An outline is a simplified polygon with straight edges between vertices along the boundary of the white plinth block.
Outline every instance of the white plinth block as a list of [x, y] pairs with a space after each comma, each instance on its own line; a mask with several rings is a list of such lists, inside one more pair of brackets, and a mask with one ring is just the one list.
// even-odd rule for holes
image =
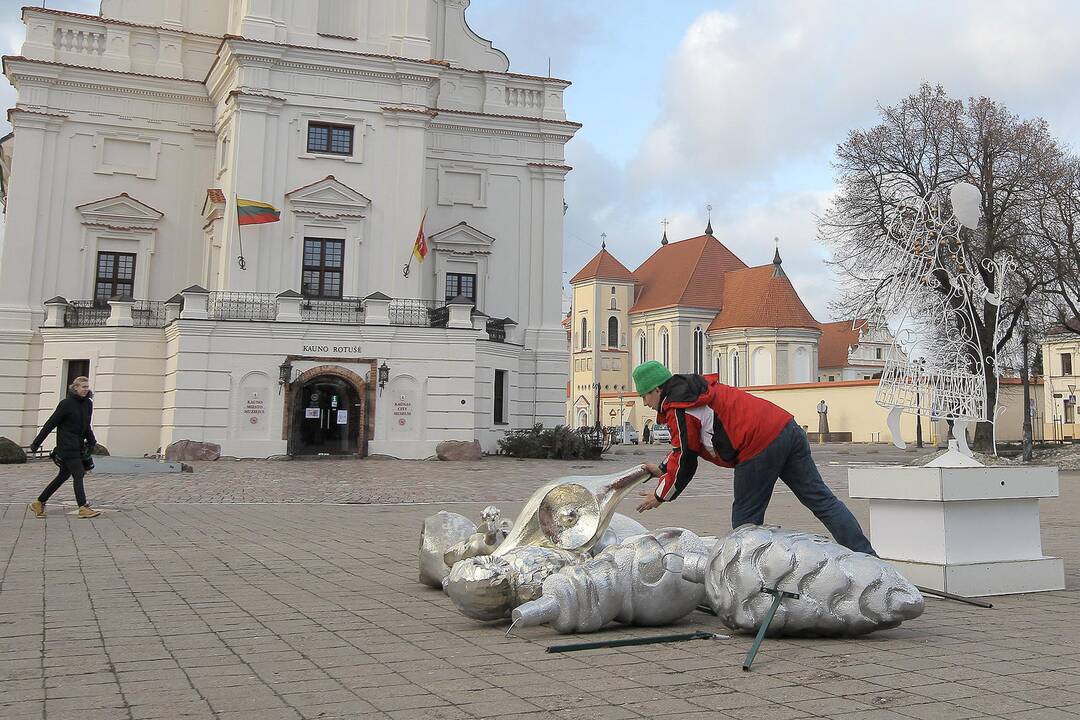
[[869, 499], [871, 541], [879, 555], [895, 565], [915, 584], [964, 596], [978, 596], [1064, 589], [1063, 560], [1042, 555], [1038, 498], [1059, 496], [1057, 469], [1044, 467], [884, 467], [849, 469], [849, 496]]

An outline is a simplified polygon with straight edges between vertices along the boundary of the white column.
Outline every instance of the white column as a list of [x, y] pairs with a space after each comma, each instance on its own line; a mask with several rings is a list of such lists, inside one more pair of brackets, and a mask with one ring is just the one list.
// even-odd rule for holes
[[392, 205], [381, 215], [385, 225], [381, 235], [389, 240], [383, 248], [372, 247], [373, 270], [378, 274], [370, 280], [392, 277], [391, 294], [399, 298], [423, 298], [423, 276], [429, 269], [430, 261], [423, 264], [413, 262], [409, 278], [403, 277], [402, 268], [408, 263], [412, 250], [410, 239], [415, 238], [427, 205], [424, 190], [424, 183], [427, 128], [432, 118], [432, 113], [388, 108], [384, 113], [385, 126], [388, 131], [386, 149], [388, 156], [382, 175]]
[[134, 300], [129, 298], [113, 298], [108, 301], [111, 310], [110, 315], [106, 322], [106, 326], [113, 327], [129, 327], [133, 326], [132, 308], [133, 310]]
[[292, 290], [287, 290], [277, 295], [277, 308], [275, 320], [281, 322], [301, 322], [303, 319], [301, 315], [301, 304], [303, 301], [303, 296]]
[[208, 306], [209, 292], [197, 285], [185, 289], [180, 293], [183, 297], [184, 306], [179, 318], [186, 320], [189, 319], [199, 319], [203, 320], [208, 319]]
[[378, 325], [385, 326], [390, 325], [389, 306], [391, 301], [390, 297], [380, 292], [375, 292], [367, 297], [364, 302], [364, 325]]

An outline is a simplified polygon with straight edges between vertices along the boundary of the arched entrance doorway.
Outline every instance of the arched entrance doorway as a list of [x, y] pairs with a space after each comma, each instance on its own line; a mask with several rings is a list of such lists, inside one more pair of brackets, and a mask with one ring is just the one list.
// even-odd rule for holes
[[348, 455], [362, 452], [362, 440], [365, 400], [357, 386], [336, 372], [310, 375], [306, 373], [294, 384], [290, 422], [289, 455]]

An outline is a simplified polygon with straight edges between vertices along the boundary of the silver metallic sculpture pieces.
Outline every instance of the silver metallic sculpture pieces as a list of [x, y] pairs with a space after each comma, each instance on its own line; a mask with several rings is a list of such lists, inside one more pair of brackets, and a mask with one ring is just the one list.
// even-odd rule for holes
[[730, 533], [709, 556], [702, 554], [686, 556], [682, 575], [689, 580], [704, 583], [708, 600], [721, 622], [732, 630], [756, 633], [773, 601], [773, 596], [761, 592], [763, 586], [798, 593], [799, 599], [784, 599], [768, 629], [768, 636], [854, 636], [892, 627], [922, 614], [925, 602], [919, 591], [889, 564], [873, 556], [851, 551], [817, 534], [744, 524]]
[[468, 538], [453, 545], [444, 553], [443, 558], [444, 563], [447, 568], [452, 568], [455, 563], [463, 559], [484, 555], [490, 555], [506, 537], [509, 527], [500, 524], [500, 510], [494, 506], [487, 506], [481, 513], [481, 525]]
[[476, 525], [467, 518], [457, 513], [441, 511], [424, 519], [421, 532], [419, 551], [419, 579], [421, 583], [441, 590], [443, 581], [449, 573], [450, 569], [444, 562], [444, 555], [450, 547], [469, 538], [476, 530]]
[[491, 620], [510, 616], [511, 611], [520, 604], [539, 597], [543, 580], [566, 565], [585, 559], [607, 530], [618, 502], [632, 489], [651, 476], [642, 465], [629, 470], [605, 476], [585, 476], [561, 478], [545, 484], [529, 498], [506, 538], [488, 555], [464, 559], [455, 563], [443, 586], [449, 597], [463, 614], [476, 619]]
[[[1009, 267], [1006, 259], [969, 257], [961, 233], [979, 230], [981, 196], [977, 187], [959, 182], [950, 188], [947, 201], [943, 190], [900, 200], [888, 218], [887, 234], [866, 272], [880, 280], [878, 293], [859, 315], [867, 326], [894, 322], [897, 328], [893, 347], [884, 366], [875, 403], [890, 410], [888, 424], [895, 446], [905, 448], [900, 431], [900, 415], [905, 412], [954, 421], [954, 434], [963, 453], [969, 456], [964, 429], [969, 423], [996, 420], [989, 416], [987, 374], [996, 381], [997, 351], [984, 352], [984, 347], [995, 348], [1000, 328], [996, 316]], [[922, 343], [928, 346], [925, 359], [911, 360], [900, 348], [911, 350]], [[992, 329], [988, 330], [983, 315], [984, 304], [993, 309]], [[994, 332], [994, 338], [981, 337]]]
[[[601, 477], [567, 477], [547, 483], [531, 496], [506, 537], [492, 550], [491, 539], [497, 531], [497, 514], [485, 509], [484, 528], [479, 531], [463, 516], [442, 512], [425, 520], [420, 549], [421, 581], [444, 590], [462, 614], [484, 622], [512, 617], [516, 626], [548, 624], [559, 632], [593, 632], [614, 621], [643, 626], [669, 624], [691, 613], [706, 596], [721, 622], [733, 630], [755, 632], [774, 598], [761, 592], [763, 586], [798, 593], [799, 599], [785, 598], [768, 629], [771, 636], [853, 636], [896, 626], [923, 613], [923, 596], [890, 565], [873, 556], [856, 553], [816, 534], [750, 525], [742, 526], [719, 540], [705, 539], [683, 528], [664, 528], [650, 533], [632, 519], [613, 513], [619, 500], [650, 475], [642, 466], [623, 472]], [[474, 552], [448, 569], [443, 559]]]
[[684, 580], [681, 574], [684, 554], [707, 554], [711, 547], [693, 533], [681, 528], [663, 528], [652, 533], [634, 536], [617, 545], [609, 547], [584, 563], [568, 566], [544, 579], [542, 597], [515, 608], [512, 617], [516, 626], [527, 626], [548, 623], [560, 633], [594, 632], [612, 621], [643, 626], [665, 625], [676, 621], [693, 611], [704, 598], [705, 586]]

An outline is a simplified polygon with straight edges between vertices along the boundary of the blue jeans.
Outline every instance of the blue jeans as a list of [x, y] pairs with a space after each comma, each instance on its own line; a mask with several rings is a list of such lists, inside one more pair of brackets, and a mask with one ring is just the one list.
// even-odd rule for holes
[[825, 484], [811, 456], [809, 443], [805, 432], [793, 419], [762, 452], [747, 461], [737, 464], [734, 470], [734, 500], [732, 508], [732, 528], [748, 523], [758, 525], [764, 524], [765, 513], [771, 499], [776, 479], [781, 479], [792, 491], [802, 504], [820, 520], [838, 543], [854, 551], [877, 555], [855, 517]]

